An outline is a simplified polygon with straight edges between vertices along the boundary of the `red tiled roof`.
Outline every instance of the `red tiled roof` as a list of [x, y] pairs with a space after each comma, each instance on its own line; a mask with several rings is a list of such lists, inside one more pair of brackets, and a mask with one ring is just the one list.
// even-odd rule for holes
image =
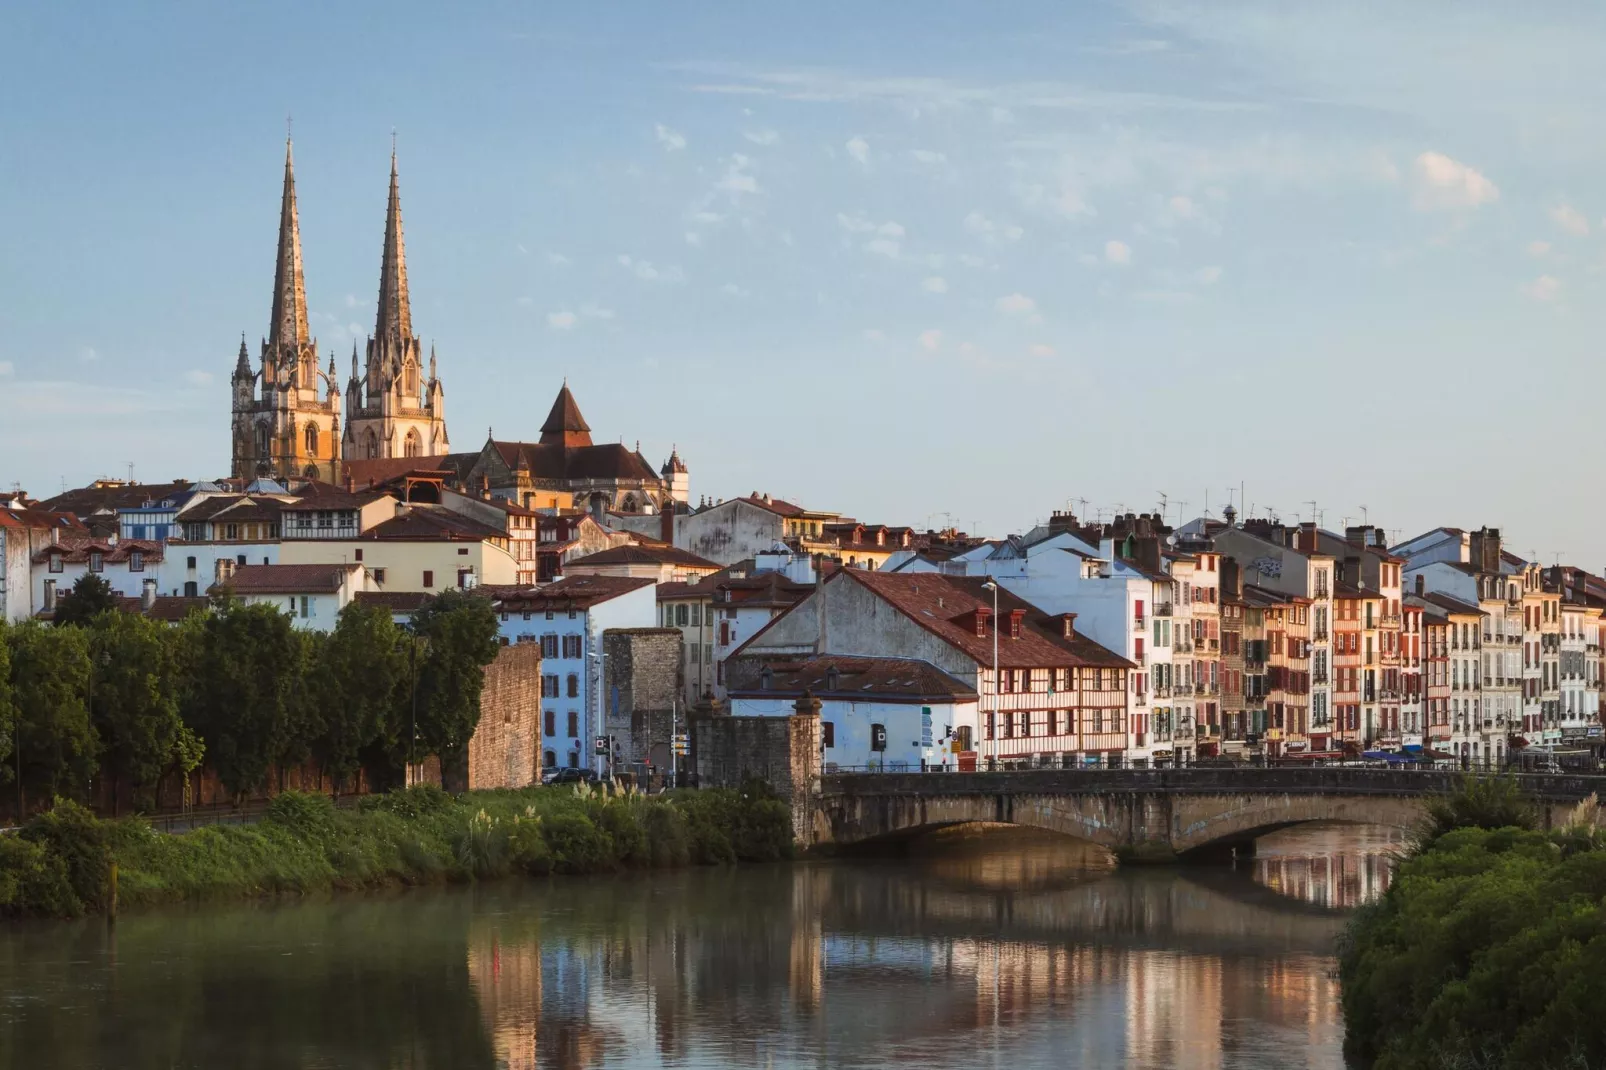
[[92, 486], [69, 490], [41, 503], [47, 511], [72, 513], [82, 518], [102, 510], [116, 511], [121, 508], [136, 508], [148, 500], [158, 501], [184, 493], [193, 488], [194, 484], [186, 480], [177, 480], [170, 483], [145, 484], [137, 483], [98, 487]]
[[380, 606], [393, 613], [414, 613], [437, 596], [426, 592], [390, 592], [362, 591], [354, 594], [354, 600], [360, 603]]
[[[975, 689], [927, 662], [913, 659], [823, 655], [800, 660], [780, 658], [741, 658], [726, 661], [729, 694], [733, 697], [797, 697], [806, 689], [817, 698], [875, 699], [885, 701], [976, 700]], [[763, 686], [763, 668], [770, 668], [769, 687]]]
[[363, 569], [362, 565], [298, 564], [278, 564], [274, 565], [248, 565], [237, 567], [230, 578], [212, 586], [211, 591], [231, 590], [237, 594], [278, 594], [333, 593], [339, 590], [350, 571]]
[[649, 545], [635, 544], [609, 548], [568, 562], [566, 567], [644, 564], [667, 564], [718, 571], [721, 566], [689, 552], [663, 543]]
[[447, 459], [452, 455], [432, 455], [428, 456], [349, 459], [342, 462], [342, 472], [355, 490], [377, 485], [405, 476], [414, 474], [452, 478], [458, 474], [456, 468]]
[[146, 563], [162, 562], [163, 551], [160, 543], [144, 540], [123, 540], [113, 543], [108, 539], [97, 539], [80, 535], [64, 535], [55, 543], [44, 547], [32, 555], [31, 561], [36, 564], [46, 563], [54, 556], [60, 556], [64, 563], [75, 564], [88, 564], [91, 552], [100, 552], [105, 563], [123, 563], [129, 560], [133, 552], [139, 551]]
[[606, 576], [571, 576], [540, 587], [518, 588], [496, 588], [491, 592], [494, 603], [500, 608], [537, 611], [577, 609], [585, 609], [653, 584], [651, 578]]
[[807, 511], [802, 507], [780, 499], [770, 498], [754, 493], [754, 494], [734, 499], [769, 511], [783, 517], [796, 517]]
[[376, 525], [358, 537], [362, 539], [412, 541], [482, 541], [489, 538], [506, 538], [505, 532], [442, 507], [415, 504], [403, 512]]

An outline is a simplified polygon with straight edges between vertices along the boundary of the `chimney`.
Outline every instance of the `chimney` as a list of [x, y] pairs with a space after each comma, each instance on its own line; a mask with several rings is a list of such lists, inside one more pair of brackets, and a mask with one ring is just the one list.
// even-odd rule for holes
[[1013, 608], [1008, 611], [1009, 623], [1009, 637], [1013, 640], [1019, 640], [1022, 636], [1023, 623], [1026, 611], [1021, 608]]
[[667, 544], [674, 546], [674, 529], [675, 511], [673, 502], [666, 502], [660, 513], [660, 539]]
[[1076, 637], [1074, 625], [1077, 614], [1073, 612], [1067, 612], [1058, 615], [1054, 618], [1064, 638], [1071, 639]]
[[145, 578], [142, 583], [141, 601], [142, 611], [148, 612], [153, 609], [157, 594], [157, 580], [153, 578]]
[[827, 649], [827, 627], [826, 608], [824, 602], [824, 571], [819, 569], [816, 573], [815, 590], [813, 596], [817, 621], [816, 654], [824, 654]]
[[47, 612], [53, 612], [56, 607], [56, 579], [47, 579], [44, 581], [43, 598], [43, 610]]
[[1425, 575], [1419, 572], [1415, 577], [1415, 593], [1419, 596], [1425, 595]]

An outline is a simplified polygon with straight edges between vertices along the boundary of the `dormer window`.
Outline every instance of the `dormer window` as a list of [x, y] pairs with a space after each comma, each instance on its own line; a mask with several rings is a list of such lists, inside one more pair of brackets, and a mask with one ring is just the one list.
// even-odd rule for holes
[[98, 573], [103, 571], [104, 560], [102, 552], [97, 551], [92, 551], [89, 556], [89, 567], [92, 572]]
[[130, 553], [129, 562], [129, 569], [136, 572], [144, 570], [144, 566], [143, 555], [141, 551], [135, 550]]

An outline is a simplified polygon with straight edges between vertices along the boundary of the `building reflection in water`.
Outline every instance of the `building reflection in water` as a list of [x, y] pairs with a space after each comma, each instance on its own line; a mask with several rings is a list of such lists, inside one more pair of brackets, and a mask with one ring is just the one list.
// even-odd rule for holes
[[984, 1051], [987, 1062], [1203, 1070], [1242, 1066], [1341, 1067], [1339, 1001], [1330, 954], [1346, 910], [1385, 890], [1395, 838], [1380, 830], [1324, 827], [1281, 834], [1262, 848], [1250, 874], [1182, 869], [1118, 871], [1070, 841], [1011, 835], [953, 844], [886, 863], [840, 863], [507, 886], [483, 894], [470, 933], [469, 972], [498, 1064], [510, 1068], [630, 1066], [971, 1066]]
[[1251, 868], [1255, 880], [1280, 893], [1322, 907], [1351, 910], [1381, 896], [1391, 883], [1394, 859], [1406, 848], [1405, 833], [1397, 829], [1366, 825], [1321, 824], [1274, 833], [1259, 840]]

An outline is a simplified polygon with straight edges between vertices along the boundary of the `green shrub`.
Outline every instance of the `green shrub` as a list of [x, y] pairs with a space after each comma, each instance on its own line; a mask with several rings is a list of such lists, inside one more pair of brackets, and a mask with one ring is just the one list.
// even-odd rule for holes
[[108, 900], [110, 856], [105, 825], [83, 806], [69, 800], [57, 798], [52, 809], [33, 818], [20, 832], [22, 838], [40, 845], [52, 858], [60, 860], [81, 910], [101, 910]]
[[454, 805], [453, 797], [436, 785], [418, 785], [413, 787], [364, 800], [365, 806], [391, 813], [407, 818], [419, 818], [443, 813]]
[[553, 865], [553, 855], [543, 833], [543, 819], [537, 815], [523, 818], [515, 817], [508, 836], [508, 849], [511, 865], [528, 874], [543, 875], [551, 873]]
[[583, 813], [568, 812], [555, 815], [542, 822], [543, 834], [551, 854], [553, 872], [561, 873], [584, 873], [601, 871], [613, 867], [613, 853], [608, 837]]
[[1425, 844], [1445, 834], [1460, 828], [1498, 829], [1507, 827], [1529, 829], [1537, 828], [1538, 816], [1533, 804], [1526, 798], [1514, 777], [1508, 775], [1486, 776], [1467, 775], [1453, 792], [1429, 801], [1427, 820], [1419, 836], [1419, 841]]
[[336, 815], [334, 803], [328, 796], [291, 790], [283, 792], [273, 798], [266, 808], [264, 820], [320, 840], [327, 839], [332, 833]]
[[624, 800], [609, 800], [591, 808], [592, 821], [609, 839], [611, 846], [611, 857], [615, 865], [630, 866], [647, 866], [651, 860], [647, 839], [638, 819], [638, 806]]
[[51, 852], [41, 843], [12, 835], [0, 837], [0, 915], [70, 918], [82, 915], [85, 906], [74, 892], [64, 860]]
[[647, 841], [650, 864], [660, 869], [685, 865], [692, 859], [685, 815], [671, 801], [655, 801], [646, 806], [642, 815], [642, 829]]

